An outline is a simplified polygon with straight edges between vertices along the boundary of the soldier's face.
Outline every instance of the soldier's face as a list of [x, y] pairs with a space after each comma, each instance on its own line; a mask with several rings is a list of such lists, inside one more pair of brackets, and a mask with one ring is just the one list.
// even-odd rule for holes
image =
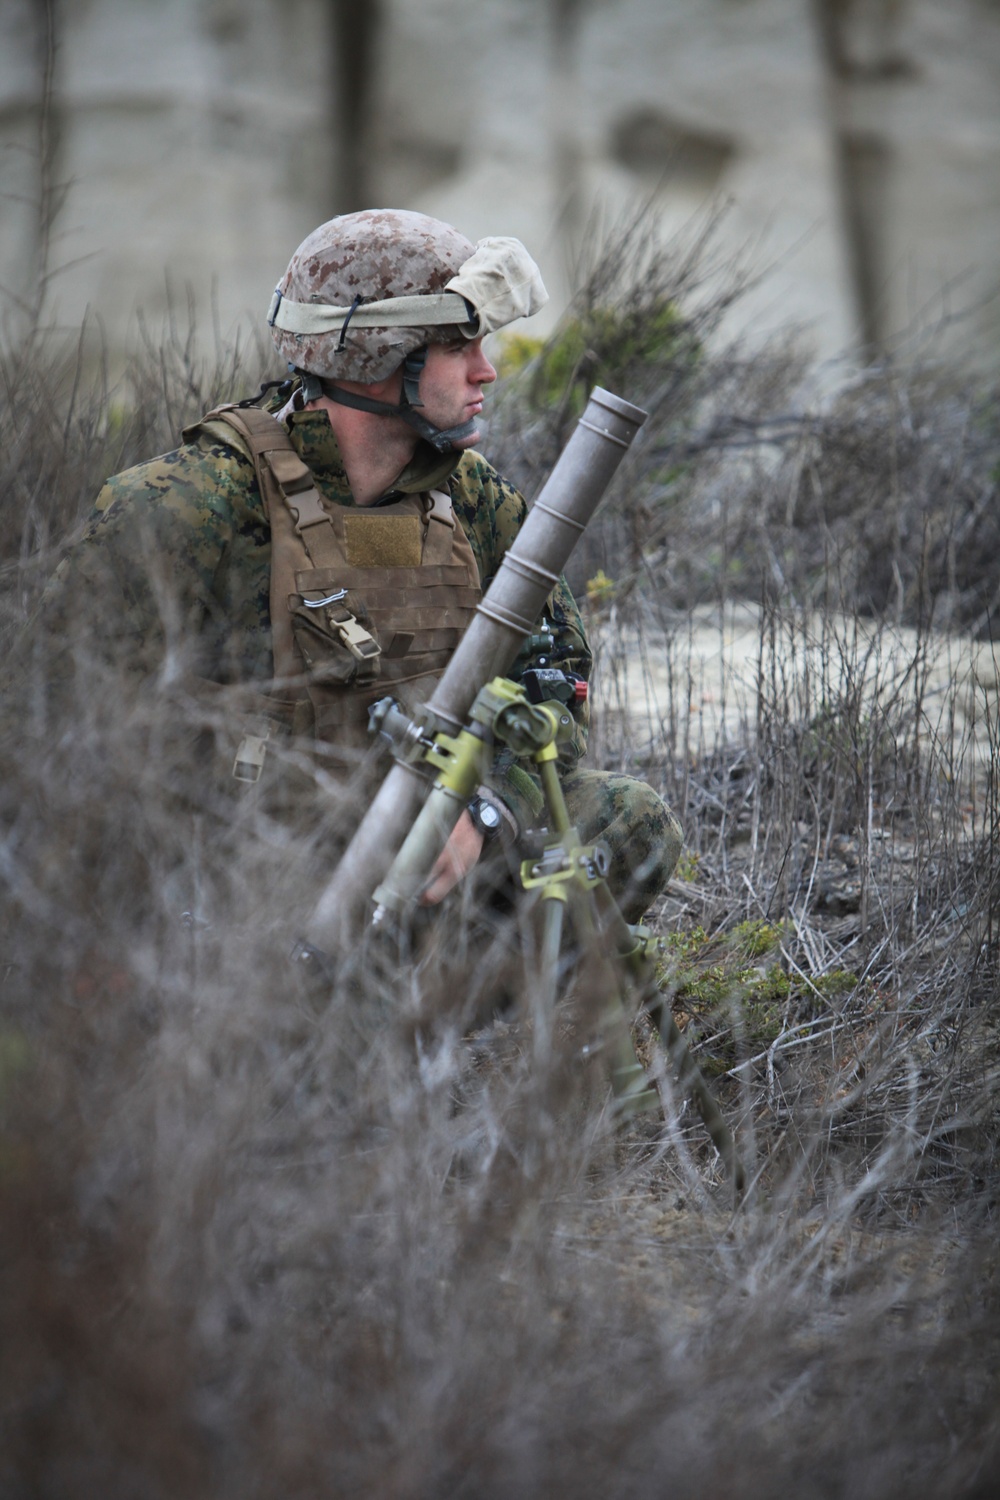
[[[483, 352], [483, 340], [479, 338], [453, 345], [433, 344], [429, 346], [419, 385], [420, 398], [423, 404], [422, 414], [439, 429], [447, 429], [478, 417], [483, 407], [483, 387], [496, 380], [496, 371]], [[466, 449], [479, 441], [478, 430], [454, 446]]]

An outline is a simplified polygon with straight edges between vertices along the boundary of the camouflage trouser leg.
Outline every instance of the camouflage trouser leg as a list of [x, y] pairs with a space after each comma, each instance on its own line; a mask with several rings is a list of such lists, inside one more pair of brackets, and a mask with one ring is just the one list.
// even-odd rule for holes
[[642, 782], [623, 775], [578, 769], [561, 778], [570, 817], [585, 844], [603, 840], [611, 850], [611, 865], [608, 883], [628, 922], [636, 922], [665, 887], [678, 861], [682, 843], [682, 832], [677, 819], [653, 789]]

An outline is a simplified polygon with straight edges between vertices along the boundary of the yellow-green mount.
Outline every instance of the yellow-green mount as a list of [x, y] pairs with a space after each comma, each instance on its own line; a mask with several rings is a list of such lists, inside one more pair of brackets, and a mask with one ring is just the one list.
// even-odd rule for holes
[[[520, 685], [499, 676], [481, 688], [470, 713], [469, 724], [455, 736], [422, 720], [410, 721], [395, 703], [377, 706], [376, 724], [394, 743], [397, 757], [413, 765], [422, 761], [438, 773], [421, 812], [384, 881], [374, 893], [376, 925], [389, 914], [401, 915], [421, 891], [435, 860], [462, 810], [484, 779], [491, 744], [498, 741], [537, 766], [547, 804], [551, 834], [539, 856], [523, 861], [519, 877], [525, 890], [538, 892], [548, 930], [542, 945], [552, 953], [552, 980], [555, 984], [554, 952], [560, 946], [563, 908], [569, 904], [583, 944], [596, 955], [600, 949], [597, 921], [587, 896], [605, 884], [609, 856], [603, 844], [584, 846], [571, 823], [556, 768], [560, 743], [573, 735], [573, 720], [565, 705], [555, 701], [533, 705]], [[660, 1106], [635, 1055], [618, 983], [610, 965], [604, 986], [606, 999], [600, 1020], [601, 1050], [610, 1053], [611, 1082], [621, 1110], [629, 1114]], [[574, 891], [586, 899], [570, 901]]]
[[665, 945], [645, 928], [626, 923], [607, 884], [608, 854], [604, 844], [584, 845], [571, 822], [556, 768], [561, 740], [572, 735], [573, 721], [566, 707], [555, 700], [533, 705], [520, 685], [499, 676], [479, 690], [466, 727], [453, 736], [425, 710], [412, 718], [393, 699], [382, 700], [372, 711], [372, 724], [392, 742], [397, 759], [416, 768], [425, 765], [437, 770], [433, 787], [384, 881], [374, 893], [376, 926], [387, 914], [402, 915], [418, 896], [462, 811], [485, 778], [492, 743], [499, 741], [538, 767], [551, 830], [538, 855], [521, 863], [520, 876], [524, 890], [537, 892], [542, 912], [541, 984], [550, 1013], [556, 1002], [564, 914], [570, 914], [587, 957], [588, 976], [602, 996], [598, 1049], [607, 1055], [618, 1112], [626, 1116], [660, 1107], [660, 1101], [636, 1056], [623, 998], [623, 967], [632, 972], [645, 1008], [656, 1026], [683, 1088], [692, 1095], [710, 1135], [731, 1175], [738, 1199], [745, 1188], [745, 1174], [730, 1131], [655, 982], [655, 964]]

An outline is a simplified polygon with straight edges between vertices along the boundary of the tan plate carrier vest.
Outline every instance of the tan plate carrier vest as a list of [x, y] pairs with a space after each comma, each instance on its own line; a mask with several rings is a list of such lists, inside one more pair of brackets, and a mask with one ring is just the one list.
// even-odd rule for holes
[[[369, 705], [387, 695], [426, 699], [472, 618], [481, 595], [478, 569], [469, 541], [455, 517], [449, 493], [438, 490], [371, 508], [342, 507], [321, 498], [310, 470], [299, 456], [283, 423], [261, 409], [221, 406], [206, 414], [184, 437], [206, 428], [219, 437], [222, 423], [238, 437], [233, 445], [251, 457], [271, 531], [270, 610], [274, 661], [273, 718], [325, 741], [356, 746], [366, 743]], [[263, 741], [256, 747], [245, 737], [234, 773], [239, 779], [256, 780], [263, 760]]]

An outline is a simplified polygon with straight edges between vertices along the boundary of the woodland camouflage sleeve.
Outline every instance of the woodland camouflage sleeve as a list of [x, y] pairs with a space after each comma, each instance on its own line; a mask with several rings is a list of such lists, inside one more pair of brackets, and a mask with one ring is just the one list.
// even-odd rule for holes
[[110, 478], [102, 490], [86, 529], [61, 562], [43, 596], [35, 624], [48, 641], [59, 643], [59, 660], [52, 663], [57, 677], [73, 670], [75, 649], [83, 645], [138, 680], [157, 670], [168, 652], [178, 653], [187, 669], [220, 681], [261, 675], [258, 659], [268, 631], [267, 588], [269, 553], [267, 530], [251, 465], [227, 446], [203, 439]]

